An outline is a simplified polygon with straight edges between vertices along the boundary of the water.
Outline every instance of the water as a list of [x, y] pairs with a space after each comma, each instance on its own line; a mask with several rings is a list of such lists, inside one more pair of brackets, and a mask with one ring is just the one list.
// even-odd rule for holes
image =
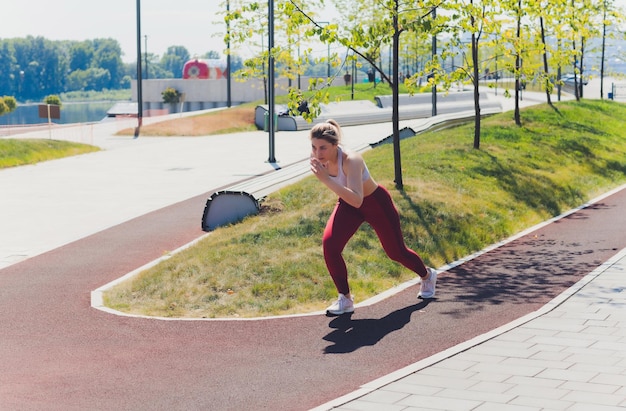
[[[99, 121], [106, 117], [107, 112], [117, 101], [108, 101], [106, 102], [66, 103], [61, 106], [61, 111], [60, 119], [52, 119], [52, 123], [61, 124], [95, 122]], [[39, 104], [18, 105], [15, 111], [0, 116], [0, 126], [5, 125], [22, 125], [48, 123], [48, 118], [39, 118], [38, 108]]]

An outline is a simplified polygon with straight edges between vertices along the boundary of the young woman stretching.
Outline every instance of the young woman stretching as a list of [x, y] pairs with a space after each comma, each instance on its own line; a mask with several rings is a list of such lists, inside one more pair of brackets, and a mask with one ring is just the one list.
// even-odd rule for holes
[[312, 173], [339, 197], [334, 209], [327, 223], [323, 236], [323, 249], [325, 262], [339, 294], [338, 300], [326, 309], [329, 314], [338, 315], [354, 311], [353, 299], [350, 293], [347, 270], [342, 254], [344, 247], [363, 222], [370, 224], [375, 231], [387, 255], [419, 275], [422, 280], [418, 298], [434, 298], [437, 274], [436, 270], [426, 267], [419, 255], [405, 245], [401, 230], [399, 215], [388, 191], [373, 180], [363, 159], [359, 153], [343, 150], [341, 146], [341, 128], [333, 119], [326, 122], [318, 124], [311, 129], [310, 136], [312, 148], [310, 163]]

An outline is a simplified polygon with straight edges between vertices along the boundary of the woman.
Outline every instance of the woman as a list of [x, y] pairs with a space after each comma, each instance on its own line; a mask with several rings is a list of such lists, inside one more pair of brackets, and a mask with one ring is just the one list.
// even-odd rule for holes
[[354, 312], [353, 296], [351, 296], [346, 265], [341, 253], [346, 244], [363, 222], [370, 224], [377, 234], [384, 250], [391, 259], [402, 264], [419, 275], [422, 280], [418, 297], [427, 298], [434, 298], [437, 274], [436, 270], [426, 267], [419, 255], [405, 245], [401, 231], [399, 215], [388, 191], [373, 180], [363, 159], [359, 153], [343, 150], [341, 146], [341, 128], [335, 120], [328, 120], [327, 122], [318, 124], [311, 129], [310, 136], [312, 148], [310, 163], [312, 173], [339, 197], [338, 201], [327, 223], [323, 236], [323, 249], [325, 262], [339, 294], [338, 299], [327, 309], [327, 313], [337, 315]]

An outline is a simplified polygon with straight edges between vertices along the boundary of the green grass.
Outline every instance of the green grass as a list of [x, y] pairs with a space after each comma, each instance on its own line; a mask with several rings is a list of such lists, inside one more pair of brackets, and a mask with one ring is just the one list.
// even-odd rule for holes
[[88, 91], [74, 91], [60, 94], [61, 102], [75, 102], [98, 101], [113, 101], [128, 100], [130, 101], [132, 96], [131, 89], [123, 89], [119, 90]]
[[[394, 189], [393, 147], [386, 144], [363, 154], [376, 180], [389, 188], [400, 211], [406, 243], [421, 255], [427, 264], [436, 267], [456, 260], [581, 204], [626, 181], [626, 145], [623, 136], [626, 114], [626, 106], [610, 101], [585, 101], [557, 103], [558, 112], [544, 104], [522, 110], [523, 127], [516, 127], [509, 111], [483, 120], [481, 150], [472, 149], [473, 125], [469, 124], [416, 136], [401, 142], [404, 190]], [[311, 176], [269, 196], [260, 215], [249, 217], [241, 223], [217, 229], [198, 244], [175, 255], [105, 293], [105, 303], [109, 307], [131, 313], [169, 317], [246, 317], [308, 312], [323, 309], [337, 295], [324, 264], [321, 248], [322, 230], [336, 200], [335, 196]], [[359, 302], [415, 277], [414, 273], [387, 259], [370, 227], [364, 225], [347, 246], [344, 255], [348, 264], [352, 291]]]
[[90, 152], [99, 151], [98, 147], [77, 143], [53, 140], [39, 139], [0, 139], [0, 169], [5, 168], [37, 163], [42, 161], [46, 161]]
[[[354, 83], [354, 93], [351, 85], [345, 86], [333, 86], [325, 89], [329, 94], [329, 102], [338, 101], [363, 100], [375, 101], [375, 96], [391, 95], [392, 93], [391, 87], [386, 83], [378, 83], [375, 85], [372, 83]], [[282, 95], [280, 96], [276, 96], [276, 103], [285, 104], [288, 102], [288, 95]], [[406, 86], [402, 83], [399, 87], [399, 93], [404, 94], [408, 93]], [[419, 91], [424, 92], [430, 92], [432, 88], [426, 87]], [[311, 96], [313, 92], [304, 91], [303, 93], [305, 97]]]

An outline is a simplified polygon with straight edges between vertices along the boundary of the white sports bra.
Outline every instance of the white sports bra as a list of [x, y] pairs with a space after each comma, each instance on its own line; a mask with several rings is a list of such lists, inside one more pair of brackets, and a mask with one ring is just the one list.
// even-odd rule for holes
[[[330, 176], [331, 180], [332, 180], [344, 186], [347, 186], [347, 177], [343, 170], [343, 153], [341, 147], [338, 146], [338, 171], [337, 176]], [[362, 181], [365, 182], [370, 178], [370, 174], [366, 164], [364, 162], [364, 167], [362, 175]]]

